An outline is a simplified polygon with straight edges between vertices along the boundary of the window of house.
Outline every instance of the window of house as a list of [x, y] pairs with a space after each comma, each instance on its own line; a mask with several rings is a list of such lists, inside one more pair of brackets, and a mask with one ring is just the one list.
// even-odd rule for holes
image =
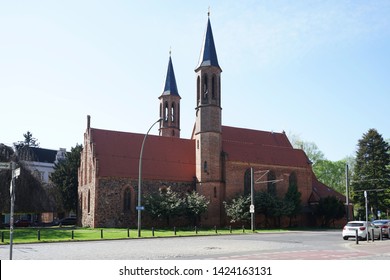
[[207, 161], [204, 161], [204, 167], [203, 165], [204, 169], [204, 172], [207, 173], [208, 172], [208, 168]]

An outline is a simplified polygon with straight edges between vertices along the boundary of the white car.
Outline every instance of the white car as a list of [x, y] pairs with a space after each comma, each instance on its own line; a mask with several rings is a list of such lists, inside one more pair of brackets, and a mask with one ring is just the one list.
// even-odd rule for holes
[[374, 230], [374, 239], [379, 239], [380, 237], [380, 231], [381, 231], [380, 227], [370, 222], [368, 222], [368, 226], [366, 222], [367, 221], [350, 221], [345, 225], [343, 229], [342, 234], [344, 240], [348, 240], [348, 238], [356, 238], [356, 229], [358, 232], [358, 238], [361, 239], [367, 239], [367, 232], [368, 234], [368, 239], [371, 239], [372, 233]]

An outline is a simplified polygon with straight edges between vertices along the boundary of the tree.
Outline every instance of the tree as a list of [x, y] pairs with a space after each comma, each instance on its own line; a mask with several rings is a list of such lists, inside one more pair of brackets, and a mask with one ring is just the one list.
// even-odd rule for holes
[[75, 211], [75, 213], [77, 209], [78, 193], [78, 168], [79, 168], [81, 159], [80, 156], [82, 149], [82, 145], [77, 145], [74, 147], [72, 147], [70, 153], [67, 153], [64, 159], [56, 163], [54, 167], [54, 172], [51, 174], [50, 179], [59, 191], [61, 195], [61, 199], [64, 210], [69, 211]]
[[351, 186], [353, 190], [353, 199], [363, 208], [365, 204], [364, 190], [368, 192], [368, 197], [369, 209], [373, 209], [373, 215], [377, 216], [378, 210], [385, 212], [390, 208], [390, 171], [389, 167], [390, 163], [389, 145], [375, 129], [370, 129], [358, 142], [358, 149], [356, 155], [356, 161]]
[[313, 142], [309, 142], [301, 140], [298, 135], [290, 135], [289, 138], [293, 147], [298, 149], [302, 149], [306, 154], [314, 166], [319, 160], [325, 160], [325, 157], [322, 151], [320, 151], [316, 144]]
[[315, 208], [315, 215], [321, 218], [321, 226], [325, 227], [329, 227], [331, 223], [334, 223], [334, 220], [340, 219], [344, 217], [345, 212], [345, 208], [344, 203], [340, 201], [334, 196], [328, 196], [324, 198], [320, 198], [318, 205]]
[[323, 159], [316, 162], [316, 163], [313, 167], [313, 171], [319, 181], [332, 188], [340, 193], [345, 194], [345, 179], [346, 177], [345, 172], [347, 161], [345, 160], [335, 161], [331, 161]]
[[250, 220], [250, 213], [249, 211], [251, 200], [249, 195], [239, 195], [231, 200], [230, 202], [226, 202], [226, 201], [223, 202], [225, 207], [226, 213], [229, 218], [231, 223], [242, 222], [244, 223]]
[[168, 226], [170, 225], [170, 221], [172, 217], [179, 216], [183, 211], [184, 203], [184, 199], [180, 197], [177, 192], [172, 191], [171, 186], [166, 188], [160, 188], [158, 193], [151, 194], [145, 195], [145, 211], [149, 213], [153, 218], [165, 218]]
[[208, 205], [210, 202], [205, 196], [201, 195], [195, 191], [186, 194], [185, 200], [184, 200], [186, 211], [187, 216], [194, 221], [194, 225], [196, 225], [200, 218], [201, 214], [207, 211]]
[[29, 131], [27, 131], [24, 135], [23, 133], [24, 139], [23, 141], [19, 141], [15, 143], [14, 144], [14, 145], [17, 150], [24, 147], [39, 147], [39, 143], [37, 139], [33, 137], [32, 133]]
[[293, 218], [300, 213], [301, 209], [301, 194], [298, 190], [297, 180], [295, 174], [294, 172], [294, 175], [290, 175], [289, 186], [286, 193], [284, 197], [283, 212], [283, 214], [289, 217], [289, 226], [293, 225], [292, 224], [292, 218]]

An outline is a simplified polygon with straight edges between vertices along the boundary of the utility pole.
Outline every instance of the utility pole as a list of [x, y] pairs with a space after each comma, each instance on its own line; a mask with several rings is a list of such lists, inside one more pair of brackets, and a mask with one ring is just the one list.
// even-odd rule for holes
[[346, 202], [347, 210], [346, 212], [347, 224], [349, 220], [349, 168], [347, 163], [346, 166]]
[[254, 231], [255, 231], [255, 217], [254, 200], [254, 171], [252, 166], [250, 170], [251, 174], [251, 203], [250, 207], [251, 221], [251, 230]]

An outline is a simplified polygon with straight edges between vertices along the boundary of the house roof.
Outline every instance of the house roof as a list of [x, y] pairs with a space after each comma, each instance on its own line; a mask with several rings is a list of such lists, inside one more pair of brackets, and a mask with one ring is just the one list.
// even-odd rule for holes
[[308, 167], [309, 161], [303, 150], [293, 148], [287, 137], [284, 133], [278, 133], [254, 130], [223, 126], [222, 131], [223, 142], [222, 140], [223, 149], [227, 154], [229, 161], [234, 161], [272, 165], [303, 167]]
[[[195, 141], [191, 140], [178, 138], [149, 135], [145, 141], [142, 160], [142, 178], [153, 180], [182, 181], [192, 181], [195, 175]], [[105, 177], [125, 177], [138, 178], [140, 152], [144, 134], [130, 133], [97, 129], [91, 128], [90, 132], [92, 140], [94, 144], [94, 154], [97, 160], [98, 172], [98, 176]]]
[[21, 154], [19, 155], [22, 160], [39, 162], [46, 163], [54, 163], [56, 159], [57, 152], [59, 151], [55, 150], [47, 149], [36, 147], [27, 147], [18, 152]]

